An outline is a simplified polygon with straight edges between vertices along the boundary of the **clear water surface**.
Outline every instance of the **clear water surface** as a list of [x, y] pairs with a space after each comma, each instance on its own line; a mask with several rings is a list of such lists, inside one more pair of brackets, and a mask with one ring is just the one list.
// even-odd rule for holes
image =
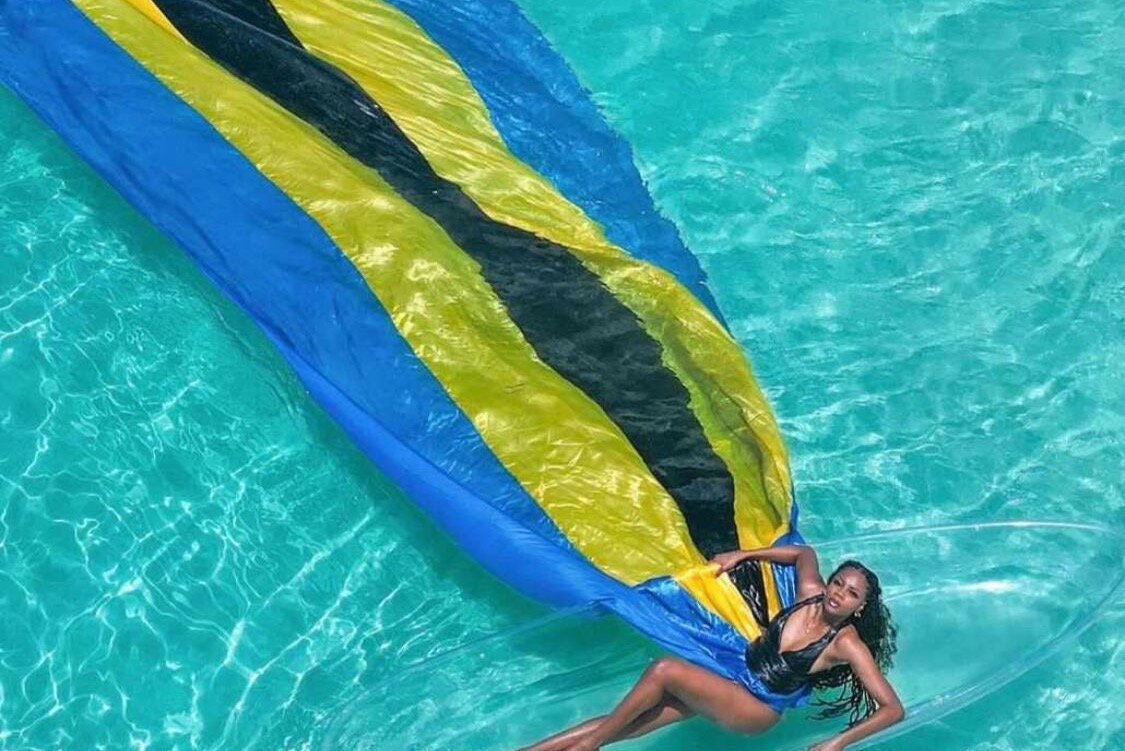
[[[805, 533], [815, 540], [908, 525], [1033, 517], [1125, 527], [1122, 493], [1125, 271], [1125, 34], [1125, 5], [1119, 1], [830, 3], [520, 0], [629, 141], [660, 208], [676, 223], [711, 275], [716, 296], [773, 400], [791, 449]], [[0, 90], [0, 565], [0, 748], [302, 749], [352, 701], [420, 660], [545, 614], [478, 569], [378, 474], [308, 398], [263, 336], [160, 236], [7, 92]], [[959, 749], [1125, 748], [1125, 608], [1118, 604], [1075, 643], [1007, 688], [887, 747]], [[748, 747], [704, 724], [690, 724], [635, 745], [639, 748]], [[636, 653], [646, 646], [629, 631], [602, 622], [591, 638]], [[569, 630], [534, 646], [540, 656], [572, 653], [583, 646]], [[421, 709], [441, 693], [442, 674], [410, 686]], [[521, 715], [531, 734], [557, 729], [531, 705]], [[989, 648], [962, 641], [959, 654]]]

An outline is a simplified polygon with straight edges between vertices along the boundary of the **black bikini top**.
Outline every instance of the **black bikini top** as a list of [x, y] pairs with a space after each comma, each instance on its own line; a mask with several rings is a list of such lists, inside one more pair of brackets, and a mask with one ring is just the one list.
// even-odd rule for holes
[[746, 659], [749, 669], [772, 691], [783, 694], [792, 693], [806, 685], [810, 671], [817, 658], [831, 642], [838, 632], [838, 628], [832, 627], [822, 637], [798, 650], [781, 652], [780, 645], [782, 631], [791, 614], [804, 606], [818, 602], [824, 598], [823, 593], [796, 603], [783, 611], [770, 623], [764, 633], [747, 649]]

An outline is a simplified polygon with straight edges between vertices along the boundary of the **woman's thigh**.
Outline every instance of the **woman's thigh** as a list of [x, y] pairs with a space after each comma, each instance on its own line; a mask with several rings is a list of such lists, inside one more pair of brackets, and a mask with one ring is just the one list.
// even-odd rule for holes
[[767, 705], [755, 697], [745, 688], [706, 669], [673, 658], [662, 658], [651, 668], [660, 676], [666, 691], [681, 701], [691, 710], [705, 716], [729, 730], [750, 734], [756, 734], [768, 730], [780, 720], [780, 715]]

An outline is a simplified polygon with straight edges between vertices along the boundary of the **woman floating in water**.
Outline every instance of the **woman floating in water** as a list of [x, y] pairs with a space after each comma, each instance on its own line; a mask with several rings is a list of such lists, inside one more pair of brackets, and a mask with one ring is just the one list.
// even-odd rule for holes
[[837, 751], [904, 719], [903, 705], [884, 675], [894, 653], [896, 633], [876, 575], [857, 561], [844, 561], [824, 583], [814, 549], [802, 546], [783, 546], [771, 548], [723, 553], [712, 560], [725, 573], [749, 562], [763, 561], [797, 566], [797, 602], [777, 615], [747, 652], [747, 672], [739, 684], [700, 667], [667, 657], [654, 662], [613, 712], [590, 720], [530, 747], [525, 751], [592, 751], [610, 743], [639, 736], [700, 714], [733, 731], [751, 735], [766, 732], [780, 720], [782, 711], [793, 703], [785, 700], [805, 688], [842, 690], [836, 698], [817, 700], [824, 708], [818, 719], [849, 713], [851, 722], [845, 732], [812, 747], [812, 751]]

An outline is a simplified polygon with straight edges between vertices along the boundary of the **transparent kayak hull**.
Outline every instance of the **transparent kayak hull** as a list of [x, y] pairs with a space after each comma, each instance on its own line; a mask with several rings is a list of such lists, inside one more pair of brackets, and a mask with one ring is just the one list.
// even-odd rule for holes
[[[841, 560], [857, 557], [879, 573], [899, 634], [899, 650], [890, 678], [908, 709], [907, 721], [857, 747], [875, 745], [936, 720], [996, 690], [1051, 657], [1064, 651], [1122, 592], [1125, 540], [1117, 532], [1097, 525], [1039, 522], [1003, 522], [899, 530], [866, 535], [816, 545], [825, 572]], [[514, 749], [613, 707], [659, 650], [620, 621], [589, 608], [558, 613], [415, 664], [393, 679], [358, 695], [319, 732], [318, 748], [379, 749]], [[758, 749], [799, 749], [832, 733], [833, 724], [809, 720], [813, 708], [788, 713], [783, 724], [755, 742]], [[664, 730], [627, 744], [623, 748], [667, 748], [675, 731]], [[745, 740], [714, 730], [716, 748], [745, 748]]]

